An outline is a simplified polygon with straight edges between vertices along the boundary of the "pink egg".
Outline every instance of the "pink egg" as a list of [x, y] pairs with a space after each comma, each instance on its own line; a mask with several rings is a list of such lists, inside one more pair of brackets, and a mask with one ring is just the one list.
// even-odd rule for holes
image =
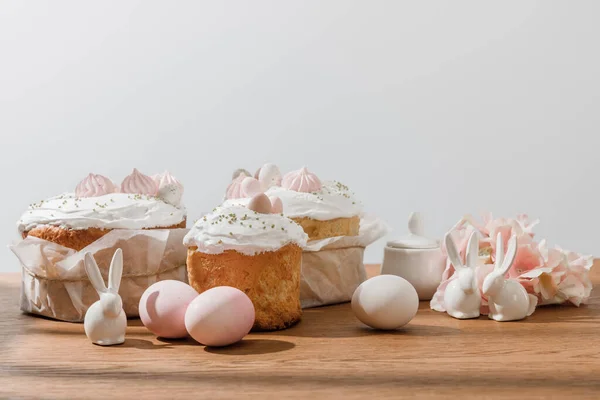
[[269, 198], [272, 206], [271, 209], [271, 213], [278, 214], [284, 213], [283, 212], [283, 205], [282, 201], [279, 197], [273, 196]]
[[248, 204], [247, 208], [258, 213], [267, 214], [271, 213], [272, 207], [271, 201], [269, 199], [265, 194], [261, 193], [256, 195], [252, 198]]
[[255, 318], [255, 311], [252, 302], [245, 293], [235, 288], [227, 286], [220, 286], [208, 290], [200, 294], [189, 304], [185, 316], [185, 325], [190, 336], [200, 343], [209, 346], [226, 346], [240, 341], [252, 328]]
[[260, 183], [257, 179], [251, 177], [247, 177], [242, 181], [241, 186], [242, 192], [244, 193], [246, 197], [251, 197], [257, 194], [262, 193], [262, 191]]
[[139, 312], [140, 318], [145, 327], [160, 337], [169, 338], [181, 338], [187, 336], [185, 324], [185, 314], [188, 306], [199, 294], [190, 286], [183, 282], [172, 280], [164, 280], [155, 283], [145, 290], [140, 300], [139, 307]]

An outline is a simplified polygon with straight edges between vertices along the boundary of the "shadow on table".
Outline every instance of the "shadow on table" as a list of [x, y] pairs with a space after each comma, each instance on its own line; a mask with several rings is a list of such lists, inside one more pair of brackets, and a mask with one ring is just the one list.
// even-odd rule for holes
[[166, 349], [181, 346], [196, 346], [199, 345], [192, 340], [188, 338], [182, 339], [169, 339], [157, 338], [159, 344], [152, 342], [154, 341], [143, 339], [126, 337], [125, 343], [121, 345], [114, 347], [120, 347], [141, 349], [146, 350], [155, 350]]
[[[75, 322], [61, 321], [44, 316], [33, 314], [24, 313], [28, 318], [32, 318], [27, 325], [25, 329], [26, 332], [32, 334], [46, 334], [62, 336], [75, 335], [85, 335], [83, 321], [79, 322]], [[127, 324], [128, 328], [135, 327], [144, 327], [139, 319], [128, 319]], [[144, 330], [143, 332], [128, 332], [128, 334], [142, 335], [144, 334], [151, 335], [153, 334], [149, 331]]]
[[331, 306], [307, 309], [304, 310], [302, 320], [296, 325], [288, 329], [270, 333], [280, 336], [326, 338], [340, 338], [361, 337], [375, 335], [417, 336], [423, 337], [455, 335], [460, 333], [460, 329], [446, 326], [427, 325], [411, 323], [397, 330], [385, 331], [372, 329], [364, 325], [357, 320], [352, 311], [349, 304], [342, 304]]
[[[25, 331], [28, 334], [40, 334], [44, 335], [67, 336], [72, 336], [70, 335], [78, 336], [85, 335], [83, 324], [70, 323], [66, 322], [47, 319], [48, 324], [37, 324], [28, 326]], [[36, 314], [33, 318], [40, 318]]]
[[329, 326], [323, 330], [313, 326], [308, 326], [309, 322], [303, 321], [295, 327], [285, 330], [271, 333], [280, 336], [322, 338], [346, 338], [376, 336], [394, 336], [417, 337], [434, 337], [454, 335], [460, 334], [460, 329], [438, 326], [409, 324], [401, 328], [394, 330], [382, 330], [374, 329], [364, 325], [357, 321], [352, 325], [340, 327], [333, 327]]
[[145, 327], [139, 318], [140, 317], [135, 317], [137, 318], [128, 318], [127, 323], [128, 327]]
[[158, 338], [156, 343], [150, 340], [135, 338], [127, 338], [124, 344], [116, 346], [114, 348], [133, 348], [147, 350], [154, 350], [167, 349], [182, 346], [187, 346], [196, 347], [199, 349], [203, 348], [205, 352], [223, 355], [232, 355], [236, 356], [245, 355], [251, 355], [277, 353], [293, 349], [296, 345], [286, 341], [271, 339], [253, 339], [247, 338], [235, 344], [225, 347], [214, 347], [204, 346], [189, 338], [173, 339]]
[[254, 339], [246, 338], [240, 342], [226, 347], [205, 347], [204, 350], [209, 353], [224, 355], [232, 355], [236, 356], [243, 355], [252, 355], [276, 353], [290, 350], [294, 348], [295, 344], [283, 340], [267, 339]]

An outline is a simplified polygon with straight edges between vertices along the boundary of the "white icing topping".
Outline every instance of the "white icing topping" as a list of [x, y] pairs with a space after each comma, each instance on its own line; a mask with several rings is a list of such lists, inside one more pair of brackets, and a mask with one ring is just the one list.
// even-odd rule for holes
[[303, 248], [306, 244], [308, 237], [301, 227], [293, 221], [278, 214], [261, 214], [250, 210], [243, 206], [234, 205], [229, 207], [218, 207], [211, 213], [199, 219], [184, 238], [184, 244], [188, 246], [197, 246], [200, 252], [211, 254], [219, 254], [227, 250], [234, 250], [240, 253], [251, 256], [262, 252], [275, 251], [292, 242]]
[[180, 207], [182, 199], [183, 193], [183, 189], [182, 185], [175, 183], [169, 183], [161, 186], [157, 194], [157, 197], [163, 200], [163, 201], [176, 207]]
[[[324, 221], [339, 218], [347, 218], [362, 215], [362, 204], [355, 198], [353, 193], [344, 185], [336, 181], [323, 182], [322, 188], [319, 191], [310, 193], [297, 192], [280, 187], [272, 187], [264, 193], [271, 197], [275, 196], [280, 198], [283, 204], [283, 212], [286, 217], [295, 218], [307, 217], [312, 219]], [[250, 199], [245, 198], [228, 200], [223, 203], [224, 207], [235, 205], [247, 205]]]
[[166, 203], [160, 199], [144, 195], [121, 193], [113, 193], [96, 197], [78, 198], [72, 193], [65, 194], [32, 204], [22, 216], [18, 223], [19, 232], [28, 231], [39, 225], [51, 225], [74, 229], [83, 229], [91, 227], [113, 229], [140, 229], [172, 226], [181, 223], [186, 216], [186, 207], [176, 207]]

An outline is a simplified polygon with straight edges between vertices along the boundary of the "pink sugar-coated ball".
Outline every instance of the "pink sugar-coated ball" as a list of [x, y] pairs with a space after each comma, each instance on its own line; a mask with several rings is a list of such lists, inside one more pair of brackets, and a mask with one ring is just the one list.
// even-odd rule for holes
[[235, 288], [227, 286], [221, 286], [207, 290], [196, 297], [188, 306], [185, 317], [185, 325], [190, 336], [203, 345], [217, 347], [230, 345], [239, 341], [248, 334], [254, 324], [255, 316], [255, 310], [251, 300], [245, 293]]
[[262, 193], [262, 191], [260, 183], [257, 179], [251, 177], [247, 177], [242, 181], [241, 186], [242, 191], [246, 197], [252, 197], [256, 195], [257, 194]]
[[183, 282], [174, 280], [164, 280], [155, 283], [145, 290], [140, 300], [139, 307], [139, 312], [140, 318], [145, 327], [158, 336], [166, 338], [181, 338], [187, 336], [187, 331], [185, 325], [185, 315], [187, 307], [198, 295], [195, 289]]
[[267, 214], [271, 213], [272, 206], [270, 200], [265, 194], [261, 193], [256, 195], [252, 198], [248, 204], [247, 208], [258, 213]]
[[271, 204], [271, 213], [278, 214], [284, 213], [283, 212], [283, 205], [282, 201], [279, 197], [274, 196], [270, 197], [269, 198]]

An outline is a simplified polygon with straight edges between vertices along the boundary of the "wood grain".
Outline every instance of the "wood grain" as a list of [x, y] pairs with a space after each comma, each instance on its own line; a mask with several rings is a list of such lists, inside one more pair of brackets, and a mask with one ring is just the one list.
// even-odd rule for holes
[[[43, 398], [175, 398], [192, 397], [209, 399], [232, 398], [341, 398], [345, 399], [418, 397], [429, 398], [600, 398], [600, 291], [595, 288], [589, 305], [578, 308], [566, 306], [543, 307], [527, 320], [513, 323], [499, 323], [485, 319], [460, 321], [430, 310], [427, 302], [421, 303], [418, 315], [405, 329], [390, 333], [377, 332], [361, 326], [352, 315], [349, 304], [306, 310], [301, 324], [285, 331], [251, 334], [240, 344], [224, 349], [206, 348], [189, 340], [172, 341], [158, 340], [136, 320], [129, 322], [126, 344], [105, 349], [91, 344], [84, 335], [82, 325], [53, 321], [21, 314], [18, 309], [19, 275], [3, 274], [0, 279], [0, 397]], [[591, 273], [596, 286], [600, 281], [600, 265]], [[377, 274], [378, 266], [368, 266], [369, 275]]]

